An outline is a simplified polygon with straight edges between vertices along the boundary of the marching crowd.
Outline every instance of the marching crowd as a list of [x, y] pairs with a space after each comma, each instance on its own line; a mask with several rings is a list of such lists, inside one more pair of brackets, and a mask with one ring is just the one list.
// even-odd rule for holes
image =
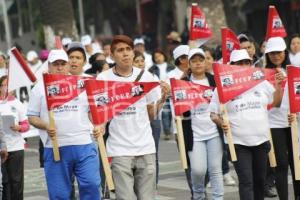
[[[170, 97], [170, 78], [180, 79], [207, 86], [216, 87], [212, 68], [213, 62], [221, 62], [221, 52], [219, 47], [202, 46], [196, 49], [181, 43], [180, 35], [169, 35], [168, 41], [172, 47], [169, 53], [157, 48], [150, 56], [145, 49], [146, 45], [143, 38], [133, 38], [123, 35], [116, 35], [109, 41], [94, 41], [87, 35], [82, 37], [80, 42], [67, 38], [62, 39], [63, 49], [42, 50], [39, 55], [34, 51], [29, 51], [24, 57], [38, 80], [31, 90], [28, 105], [24, 106], [12, 93], [7, 93], [8, 56], [0, 52], [0, 109], [2, 124], [0, 135], [2, 170], [0, 193], [0, 199], [11, 200], [23, 199], [24, 177], [24, 141], [22, 134], [30, 129], [30, 125], [38, 129], [41, 140], [40, 147], [40, 161], [45, 173], [49, 199], [75, 199], [74, 179], [77, 181], [80, 199], [87, 200], [98, 200], [105, 194], [105, 180], [96, 142], [98, 137], [105, 136], [107, 153], [111, 159], [111, 167], [115, 188], [116, 200], [154, 200], [157, 195], [159, 176], [159, 146], [160, 134], [164, 133], [164, 140], [177, 139], [177, 134], [172, 101]], [[184, 113], [182, 123], [188, 164], [188, 168], [185, 172], [192, 199], [197, 200], [207, 199], [206, 187], [211, 187], [212, 199], [224, 199], [224, 185], [238, 185], [240, 200], [260, 200], [265, 198], [278, 196], [280, 200], [288, 200], [288, 166], [291, 170], [293, 179], [294, 199], [300, 199], [300, 181], [295, 180], [290, 124], [294, 120], [300, 120], [291, 116], [286, 108], [287, 101], [281, 101], [286, 89], [281, 84], [286, 78], [286, 66], [290, 64], [300, 67], [300, 35], [290, 36], [288, 46], [282, 37], [274, 37], [258, 45], [248, 33], [243, 33], [238, 36], [241, 49], [232, 51], [229, 64], [246, 67], [275, 68], [276, 72], [274, 85], [265, 81], [225, 104], [229, 119], [228, 123], [222, 119], [222, 107], [219, 101], [218, 94], [215, 90], [210, 103], [205, 103]], [[160, 82], [160, 88], [156, 88], [108, 122], [100, 125], [93, 125], [86, 93], [82, 93], [76, 98], [53, 110], [55, 122], [55, 127], [50, 126], [42, 73], [95, 77], [98, 80], [130, 82], [138, 81], [145, 82]], [[230, 156], [228, 152], [227, 141], [223, 138], [231, 128], [238, 161], [232, 162], [238, 178], [237, 182], [231, 177], [229, 169]], [[270, 149], [269, 134], [271, 132], [277, 164], [276, 168], [271, 168], [268, 162], [268, 153]], [[57, 137], [61, 159], [58, 163], [54, 161], [52, 139]], [[8, 121], [11, 115], [15, 125], [8, 127], [3, 123]], [[269, 104], [273, 105], [271, 109], [266, 109]]]

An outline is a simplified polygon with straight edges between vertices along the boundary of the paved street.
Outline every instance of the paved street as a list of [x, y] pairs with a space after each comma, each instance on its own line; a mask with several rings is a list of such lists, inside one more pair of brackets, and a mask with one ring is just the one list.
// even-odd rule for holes
[[[179, 156], [177, 150], [175, 141], [167, 141], [161, 140], [160, 147], [160, 177], [158, 193], [159, 193], [159, 200], [186, 200], [190, 199], [190, 195], [183, 170], [181, 170], [181, 164], [179, 161]], [[48, 199], [46, 185], [43, 170], [39, 168], [38, 155], [38, 138], [30, 138], [28, 141], [30, 147], [26, 150], [25, 159], [25, 200], [44, 200]], [[238, 188], [235, 186], [225, 186], [225, 200], [238, 200]], [[289, 178], [290, 199], [292, 199], [292, 189], [290, 177]], [[210, 195], [210, 191], [208, 188], [208, 195]], [[279, 198], [274, 198], [272, 199], [276, 200]], [[233, 171], [233, 175], [236, 177]]]

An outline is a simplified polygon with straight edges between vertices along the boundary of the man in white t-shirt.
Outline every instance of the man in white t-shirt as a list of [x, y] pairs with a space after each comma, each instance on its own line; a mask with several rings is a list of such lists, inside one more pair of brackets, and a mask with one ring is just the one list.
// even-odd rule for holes
[[[155, 168], [155, 146], [150, 125], [150, 120], [154, 119], [161, 108], [169, 92], [169, 88], [166, 83], [161, 83], [162, 95], [160, 99], [160, 91], [157, 87], [145, 96], [122, 112], [111, 120], [108, 128], [109, 134], [106, 145], [108, 155], [112, 157], [112, 170], [116, 191], [116, 199], [126, 199], [153, 200], [155, 191], [155, 181], [156, 177]], [[136, 81], [147, 82], [155, 82], [154, 76], [148, 72], [132, 66], [134, 54], [133, 49], [133, 42], [128, 36], [122, 35], [118, 35], [114, 37], [111, 45], [112, 57], [116, 63], [115, 67], [101, 73], [97, 77], [98, 80], [106, 80], [132, 82]], [[136, 77], [140, 77], [139, 81]]]
[[[56, 128], [49, 127], [49, 122], [47, 105], [45, 95], [44, 83], [41, 81], [36, 84], [32, 90], [28, 107], [29, 122], [34, 126], [39, 129], [40, 135], [44, 145], [44, 165], [49, 197], [51, 199], [71, 199], [71, 181], [72, 175], [76, 175], [79, 187], [80, 199], [100, 199], [99, 187], [100, 185], [99, 160], [96, 148], [90, 137], [91, 129], [89, 118], [89, 109], [85, 92], [61, 106], [52, 109], [54, 116]], [[48, 59], [49, 63], [49, 73], [54, 74], [69, 74], [68, 56], [64, 50], [52, 50], [49, 55]], [[51, 141], [55, 136], [58, 141], [61, 160], [57, 162], [54, 161], [52, 142]], [[99, 135], [101, 131], [94, 131], [95, 137]]]

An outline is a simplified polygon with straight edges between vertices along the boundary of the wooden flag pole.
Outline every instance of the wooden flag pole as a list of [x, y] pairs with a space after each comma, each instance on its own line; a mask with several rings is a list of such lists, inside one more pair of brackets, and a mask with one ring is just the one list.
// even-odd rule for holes
[[185, 144], [184, 140], [182, 124], [182, 120], [180, 116], [176, 116], [176, 122], [177, 130], [178, 142], [180, 157], [183, 169], [187, 169], [188, 168], [187, 165], [187, 160], [186, 155]]
[[113, 181], [111, 169], [109, 164], [107, 155], [105, 145], [103, 138], [103, 136], [99, 136], [97, 139], [98, 143], [98, 145], [100, 152], [101, 159], [105, 175], [107, 184], [110, 191], [114, 190], [115, 188]]
[[[57, 162], [60, 161], [60, 156], [58, 143], [57, 136], [56, 134], [53, 138], [51, 138], [53, 149], [54, 156], [54, 160]], [[49, 112], [48, 110], [49, 122], [50, 129], [56, 129], [55, 125], [54, 114], [52, 110], [50, 110]]]
[[276, 167], [277, 165], [276, 159], [274, 151], [274, 147], [272, 138], [271, 131], [269, 131], [269, 139], [271, 147], [270, 152], [268, 154], [269, 159], [270, 167]]
[[[295, 180], [300, 180], [300, 166], [299, 153], [299, 149], [298, 132], [298, 127], [297, 120], [295, 120], [291, 123], [291, 132], [292, 140], [293, 156], [294, 164]], [[292, 115], [296, 115], [295, 113], [291, 113]], [[294, 118], [296, 119], [296, 117]]]
[[232, 134], [229, 121], [227, 110], [225, 106], [223, 105], [225, 104], [220, 104], [221, 110], [222, 115], [224, 123], [227, 124], [228, 124], [228, 130], [226, 135], [227, 141], [228, 144], [231, 157], [231, 161], [237, 161], [236, 153], [233, 141]]

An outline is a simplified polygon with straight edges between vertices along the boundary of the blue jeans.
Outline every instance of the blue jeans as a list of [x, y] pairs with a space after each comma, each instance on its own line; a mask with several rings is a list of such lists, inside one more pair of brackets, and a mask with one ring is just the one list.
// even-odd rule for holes
[[95, 145], [93, 143], [85, 145], [78, 145], [64, 146], [59, 148], [60, 155], [61, 159], [59, 162], [55, 162], [53, 156], [53, 152], [52, 148], [44, 148], [44, 167], [48, 191], [49, 197], [50, 200], [56, 200], [71, 199], [71, 193], [72, 177], [73, 173], [76, 176], [79, 188], [80, 199], [83, 200], [100, 200], [101, 196], [99, 190], [100, 185], [99, 160], [97, 152]]
[[162, 117], [161, 115], [162, 121], [162, 125], [164, 133], [164, 134], [169, 135], [171, 134], [172, 118], [172, 114], [170, 104], [170, 99], [167, 99], [163, 107], [162, 112]]
[[208, 171], [212, 188], [212, 198], [215, 200], [222, 200], [224, 193], [223, 183], [222, 168], [222, 154], [223, 156], [222, 143], [220, 137], [215, 137], [209, 140], [201, 141], [194, 141], [193, 150], [188, 152], [190, 160], [191, 168], [191, 174], [193, 189], [193, 200], [200, 200], [205, 199], [205, 176], [208, 169]]
[[159, 119], [155, 119], [151, 121], [152, 134], [154, 139], [156, 150], [156, 187], [158, 183], [159, 173], [159, 169], [158, 154], [158, 150], [160, 137], [161, 127], [160, 121]]

